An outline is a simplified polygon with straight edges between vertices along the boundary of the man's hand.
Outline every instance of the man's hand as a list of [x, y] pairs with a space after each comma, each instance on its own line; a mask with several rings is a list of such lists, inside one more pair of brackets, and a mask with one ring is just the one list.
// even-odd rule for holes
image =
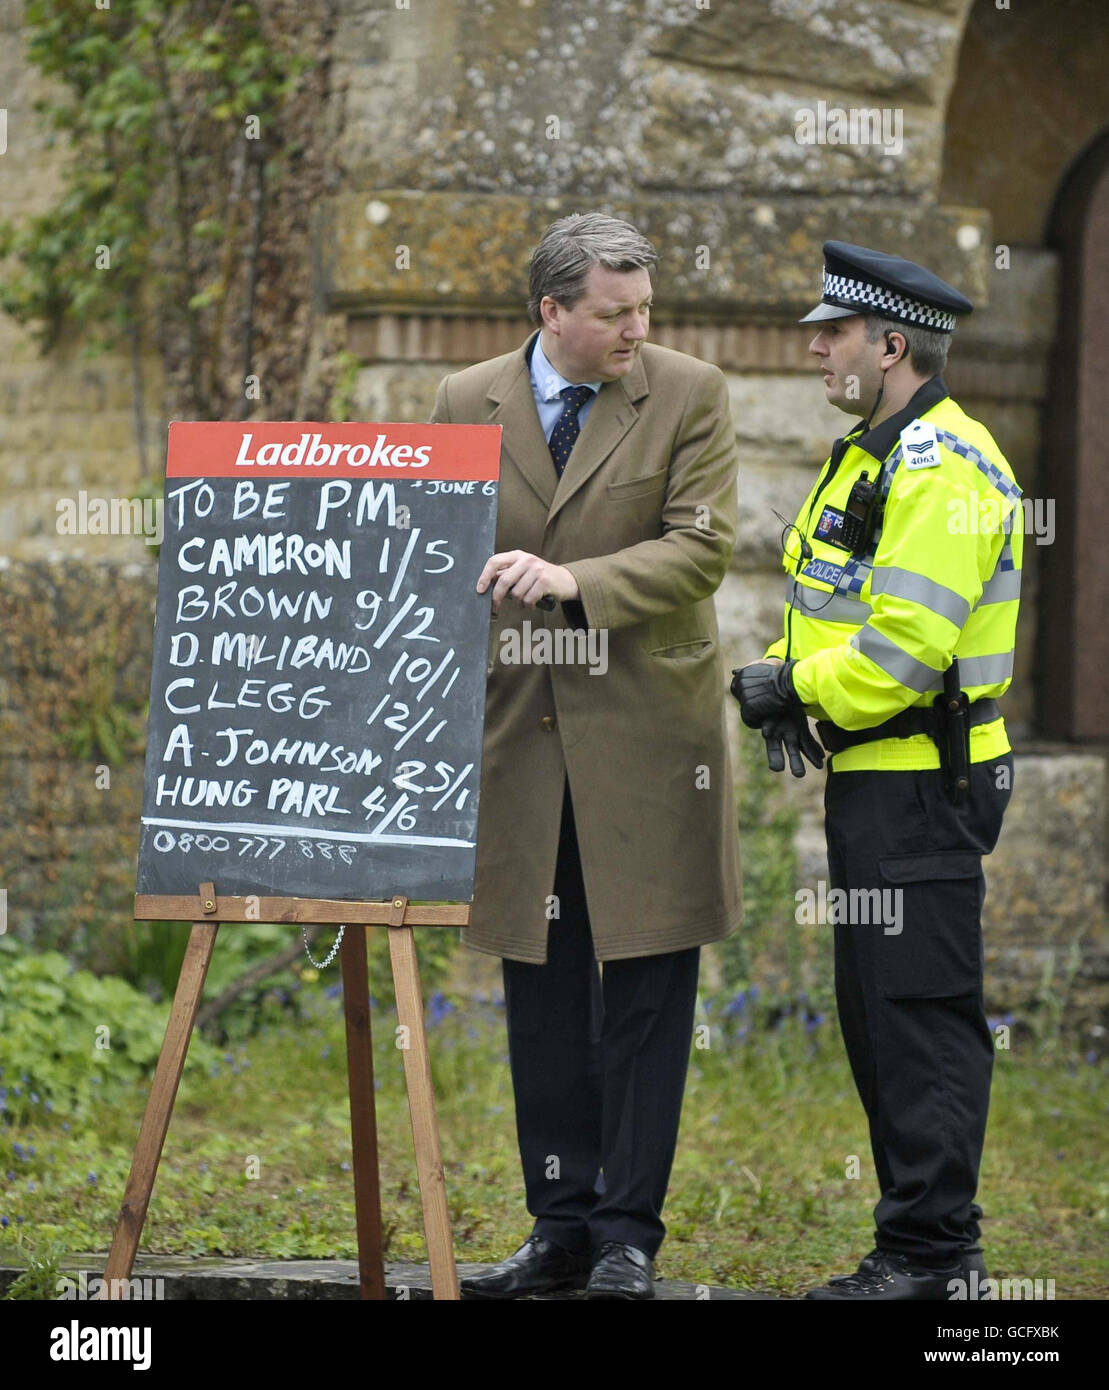
[[763, 722], [761, 729], [766, 745], [769, 769], [777, 773], [784, 771], [783, 743], [789, 759], [791, 773], [795, 778], [805, 777], [805, 769], [801, 754], [818, 770], [824, 767], [824, 750], [811, 734], [807, 719], [799, 709], [795, 714], [774, 715]]
[[781, 715], [792, 715], [801, 708], [793, 687], [791, 671], [796, 662], [792, 661], [776, 664], [770, 661], [753, 662], [734, 670], [731, 692], [739, 702], [742, 721], [750, 728], [761, 728], [766, 719]]
[[492, 555], [486, 563], [477, 582], [476, 591], [483, 594], [492, 583], [492, 611], [495, 616], [508, 593], [525, 607], [534, 607], [546, 594], [563, 603], [580, 598], [578, 585], [572, 573], [564, 567], [547, 562], [539, 557], [520, 550], [515, 550]]

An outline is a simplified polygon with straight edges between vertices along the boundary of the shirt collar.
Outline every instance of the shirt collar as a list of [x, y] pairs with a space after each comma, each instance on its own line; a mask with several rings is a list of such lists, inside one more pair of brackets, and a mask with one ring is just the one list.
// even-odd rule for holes
[[572, 383], [559, 374], [549, 361], [541, 346], [541, 331], [536, 334], [530, 365], [530, 370], [533, 387], [539, 399], [549, 402], [559, 399], [561, 391], [568, 386], [580, 384], [590, 385], [596, 395], [604, 383], [600, 380], [583, 383]]
[[[864, 450], [880, 461], [885, 461], [902, 430], [950, 394], [941, 376], [937, 375], [921, 385], [905, 407], [863, 434], [853, 434], [848, 436], [850, 443]], [[862, 430], [863, 421], [855, 428]]]

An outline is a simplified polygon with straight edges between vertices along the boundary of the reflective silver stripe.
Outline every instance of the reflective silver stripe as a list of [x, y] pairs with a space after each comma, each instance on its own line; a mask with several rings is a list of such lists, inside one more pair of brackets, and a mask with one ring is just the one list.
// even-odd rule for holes
[[790, 580], [787, 584], [787, 602], [792, 607], [811, 617], [826, 621], [843, 623], [861, 627], [871, 616], [871, 606], [859, 599], [809, 589]]
[[871, 596], [883, 593], [915, 602], [961, 628], [970, 614], [970, 605], [961, 595], [947, 587], [917, 573], [895, 566], [874, 567], [871, 584]]
[[932, 690], [938, 690], [942, 685], [942, 676], [940, 672], [919, 661], [891, 640], [867, 624], [850, 638], [850, 643], [899, 683], [922, 694]]
[[991, 578], [986, 582], [976, 607], [1002, 602], [1019, 598], [1021, 586], [1021, 570], [1008, 570], [997, 569]]
[[959, 658], [960, 681], [962, 688], [993, 685], [1012, 678], [1014, 654], [1011, 649], [1009, 652], [970, 658]]

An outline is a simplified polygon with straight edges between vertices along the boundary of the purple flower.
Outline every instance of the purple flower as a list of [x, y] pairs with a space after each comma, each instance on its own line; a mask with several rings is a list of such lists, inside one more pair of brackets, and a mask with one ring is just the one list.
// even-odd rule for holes
[[451, 1013], [456, 1012], [456, 1006], [438, 989], [433, 995], [431, 1001], [431, 1026], [436, 1026]]
[[723, 1010], [726, 1017], [733, 1017], [745, 1011], [747, 1006], [747, 991], [739, 991]]
[[86, 1183], [90, 1185], [96, 1185], [98, 1181], [97, 1175], [94, 1171], [90, 1171], [87, 1176]]
[[0, 1228], [7, 1228], [10, 1224], [8, 1216], [2, 1216], [0, 1219]]

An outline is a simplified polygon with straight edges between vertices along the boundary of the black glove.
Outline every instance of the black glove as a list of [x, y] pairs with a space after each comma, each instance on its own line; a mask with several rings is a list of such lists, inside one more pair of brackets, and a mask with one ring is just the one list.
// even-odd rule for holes
[[816, 769], [822, 769], [824, 764], [824, 750], [811, 734], [808, 721], [802, 710], [797, 713], [772, 716], [763, 722], [761, 729], [766, 745], [769, 767], [772, 772], [781, 773], [784, 769], [783, 745], [789, 758], [791, 774], [799, 779], [805, 776], [805, 768], [801, 757], [802, 753]]
[[733, 670], [731, 692], [739, 702], [742, 721], [750, 728], [761, 728], [765, 720], [778, 715], [793, 714], [801, 708], [793, 686], [791, 671], [796, 662], [792, 660], [776, 665], [769, 662], [758, 662]]

